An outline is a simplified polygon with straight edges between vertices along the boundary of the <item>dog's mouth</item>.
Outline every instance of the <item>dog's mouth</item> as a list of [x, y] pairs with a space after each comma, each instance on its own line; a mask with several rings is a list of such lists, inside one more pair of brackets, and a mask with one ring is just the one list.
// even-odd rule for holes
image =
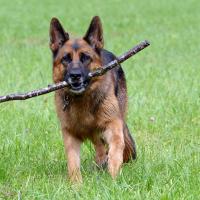
[[74, 94], [76, 95], [80, 95], [84, 93], [89, 83], [89, 81], [74, 82], [70, 82], [69, 80], [68, 84], [69, 82], [70, 87], [69, 91]]

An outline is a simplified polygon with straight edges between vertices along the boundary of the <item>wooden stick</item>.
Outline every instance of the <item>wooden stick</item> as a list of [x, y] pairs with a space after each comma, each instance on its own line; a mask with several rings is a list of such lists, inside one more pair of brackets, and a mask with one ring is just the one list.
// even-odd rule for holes
[[[128, 51], [122, 55], [118, 57], [114, 60], [107, 64], [107, 65], [100, 67], [94, 71], [89, 73], [88, 76], [89, 80], [90, 79], [96, 76], [100, 76], [104, 74], [108, 71], [112, 69], [132, 56], [136, 54], [151, 44], [146, 40], [145, 40]], [[3, 96], [0, 96], [0, 103], [8, 101], [17, 100], [24, 100], [35, 97], [52, 92], [56, 90], [58, 90], [68, 86], [68, 83], [64, 81], [59, 83], [50, 85], [47, 87], [22, 94], [11, 94]]]

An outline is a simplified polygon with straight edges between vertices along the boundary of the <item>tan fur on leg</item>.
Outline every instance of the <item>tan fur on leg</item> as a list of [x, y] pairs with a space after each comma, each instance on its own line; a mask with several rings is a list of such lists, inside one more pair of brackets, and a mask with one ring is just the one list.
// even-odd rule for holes
[[117, 175], [120, 169], [123, 162], [123, 153], [125, 145], [124, 142], [123, 128], [123, 124], [122, 120], [118, 119], [111, 122], [108, 125], [107, 129], [103, 134], [109, 146], [108, 159], [108, 168], [110, 175], [111, 173], [112, 178], [115, 178]]
[[82, 178], [80, 170], [80, 151], [81, 141], [73, 136], [69, 134], [68, 133], [64, 128], [63, 133], [63, 137], [65, 149], [66, 155], [68, 162], [68, 173], [70, 181], [73, 183], [77, 182], [80, 183], [82, 182]]
[[98, 136], [92, 139], [92, 144], [93, 142], [96, 153], [95, 159], [96, 163], [98, 166], [99, 167], [105, 168], [107, 164], [107, 150], [105, 142]]

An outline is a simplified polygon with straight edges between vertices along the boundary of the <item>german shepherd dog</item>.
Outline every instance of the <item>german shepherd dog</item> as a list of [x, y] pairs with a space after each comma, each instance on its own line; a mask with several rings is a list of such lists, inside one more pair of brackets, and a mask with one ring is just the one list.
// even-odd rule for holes
[[127, 108], [127, 93], [125, 75], [120, 65], [109, 71], [104, 75], [88, 80], [88, 73], [94, 70], [98, 67], [106, 64], [116, 58], [112, 53], [103, 48], [104, 44], [102, 26], [99, 16], [94, 16], [84, 37], [77, 39], [73, 39], [69, 38], [69, 34], [64, 30], [58, 19], [52, 18], [50, 25], [50, 46], [53, 56], [53, 80], [56, 84], [62, 81], [66, 81], [70, 87], [56, 91], [55, 96], [55, 103], [58, 117], [61, 124], [62, 132], [66, 155], [68, 162], [68, 174], [71, 182], [81, 182], [82, 178], [80, 170], [80, 148], [83, 141], [89, 139], [93, 144], [96, 152], [96, 156], [95, 160], [98, 166], [107, 166], [112, 179], [116, 177], [121, 167], [122, 163], [136, 158], [136, 150], [135, 143], [129, 132], [128, 128], [125, 121], [125, 117]]

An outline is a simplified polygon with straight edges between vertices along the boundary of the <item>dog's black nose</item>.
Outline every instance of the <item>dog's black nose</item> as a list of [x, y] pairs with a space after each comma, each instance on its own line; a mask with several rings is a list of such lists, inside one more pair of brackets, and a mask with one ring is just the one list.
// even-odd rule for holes
[[74, 70], [70, 72], [69, 76], [72, 82], [75, 82], [80, 81], [81, 77], [82, 77], [82, 73], [78, 70]]

